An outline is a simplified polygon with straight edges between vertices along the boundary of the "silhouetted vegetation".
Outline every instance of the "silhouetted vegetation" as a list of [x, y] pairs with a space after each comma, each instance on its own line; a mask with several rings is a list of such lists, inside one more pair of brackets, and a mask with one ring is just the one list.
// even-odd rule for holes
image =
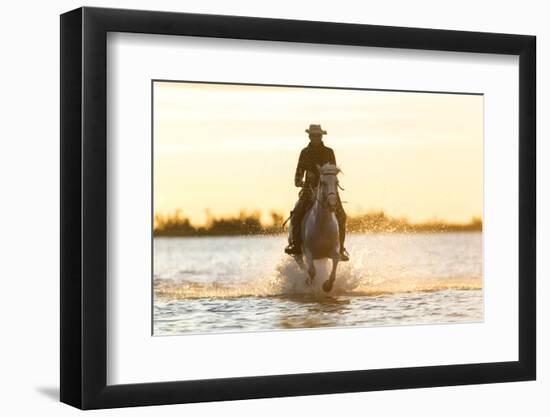
[[411, 223], [405, 218], [393, 218], [386, 216], [383, 211], [379, 211], [356, 216], [348, 216], [347, 227], [347, 231], [352, 232], [375, 233], [393, 233], [436, 232], [473, 231], [482, 231], [482, 223], [481, 219], [477, 217], [473, 217], [469, 223], [450, 223], [438, 220], [433, 220], [421, 223]]
[[[270, 212], [271, 223], [267, 225], [261, 223], [261, 213], [257, 211], [250, 213], [242, 211], [237, 215], [232, 217], [213, 217], [208, 214], [206, 224], [202, 226], [194, 226], [187, 217], [183, 216], [181, 210], [177, 210], [170, 216], [154, 215], [154, 236], [214, 236], [257, 235], [262, 234], [269, 235], [286, 233], [282, 226], [285, 219], [282, 215], [276, 212]], [[482, 231], [482, 222], [480, 218], [473, 217], [470, 223], [465, 224], [457, 223], [449, 223], [437, 220], [420, 223], [411, 223], [405, 218], [392, 218], [387, 216], [382, 211], [353, 216], [348, 215], [346, 228], [349, 233], [417, 233], [425, 232], [434, 233], [464, 231]]]

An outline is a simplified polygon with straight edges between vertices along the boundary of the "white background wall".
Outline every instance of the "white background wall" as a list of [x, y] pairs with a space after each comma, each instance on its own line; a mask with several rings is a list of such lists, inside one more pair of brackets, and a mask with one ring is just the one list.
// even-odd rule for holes
[[[0, 179], [2, 198], [0, 222], [3, 233], [0, 241], [2, 254], [0, 318], [2, 329], [0, 353], [0, 409], [3, 416], [43, 413], [62, 416], [77, 414], [76, 410], [58, 402], [59, 294], [59, 14], [83, 4], [75, 1], [64, 0], [55, 2], [5, 2], [2, 7], [1, 24], [1, 128]], [[550, 149], [543, 140], [549, 129], [544, 116], [550, 87], [544, 73], [548, 73], [550, 30], [544, 1], [476, 1], [464, 0], [452, 2], [419, 0], [411, 1], [345, 1], [331, 2], [284, 0], [265, 2], [249, 0], [139, 1], [89, 1], [85, 5], [206, 13], [242, 15], [389, 25], [532, 34], [538, 36], [538, 206], [539, 210], [538, 237], [539, 276], [538, 295], [538, 381], [532, 382], [289, 398], [99, 411], [96, 415], [228, 415], [289, 415], [310, 414], [331, 416], [346, 414], [433, 416], [516, 415], [549, 416], [550, 366], [547, 356], [550, 332], [547, 322], [550, 310], [544, 302], [550, 295], [550, 287], [544, 279], [550, 274], [549, 249], [550, 223], [539, 214], [550, 209], [550, 191], [545, 186], [550, 177], [550, 166], [542, 163], [550, 158]]]

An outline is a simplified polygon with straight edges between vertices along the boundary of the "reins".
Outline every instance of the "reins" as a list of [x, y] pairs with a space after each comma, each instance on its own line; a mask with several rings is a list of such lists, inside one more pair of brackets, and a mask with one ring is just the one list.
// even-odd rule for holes
[[[319, 191], [318, 191], [321, 186], [320, 183], [320, 177], [323, 175], [331, 175], [336, 176], [337, 172], [335, 173], [325, 173], [320, 175], [319, 180], [319, 185], [317, 186], [318, 190], [315, 194], [315, 199], [322, 207], [326, 207], [327, 202], [330, 195], [334, 195], [338, 198], [338, 194], [333, 192], [330, 193], [325, 196], [323, 194], [324, 200], [319, 200]], [[345, 190], [339, 185], [339, 182], [337, 182], [337, 187], [341, 189], [341, 190]]]
[[[307, 185], [311, 194], [315, 196], [314, 201], [324, 206], [324, 201], [319, 200], [319, 194], [318, 189], [320, 186], [320, 182], [319, 184], [316, 188], [317, 188], [317, 190], [313, 188], [314, 187], [310, 184]], [[285, 220], [282, 225], [283, 230], [284, 228], [288, 222], [292, 217], [292, 210], [291, 213]], [[340, 190], [345, 191], [345, 190], [337, 181], [337, 186]], [[324, 174], [320, 174], [323, 175], [336, 175], [339, 173], [326, 173]], [[326, 196], [328, 200], [328, 197], [332, 194], [333, 194], [337, 196], [338, 197], [337, 193], [330, 193]], [[342, 204], [343, 203], [347, 203], [347, 201], [344, 201], [340, 200]], [[319, 180], [320, 181], [320, 177]]]

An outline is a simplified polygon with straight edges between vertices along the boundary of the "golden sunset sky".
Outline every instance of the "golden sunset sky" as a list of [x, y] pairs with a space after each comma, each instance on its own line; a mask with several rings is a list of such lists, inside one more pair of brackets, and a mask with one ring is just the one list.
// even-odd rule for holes
[[414, 222], [436, 219], [452, 222], [469, 222], [472, 216], [482, 217], [483, 157], [483, 95], [473, 95], [401, 92], [169, 82], [154, 82], [153, 103], [154, 179], [154, 212], [168, 215], [178, 209], [195, 224], [204, 224], [206, 208], [215, 216], [235, 215], [241, 210], [260, 210], [266, 217], [271, 209], [287, 215], [295, 203], [299, 189], [293, 186], [293, 178], [300, 150], [310, 142], [305, 129], [312, 123], [321, 124], [328, 133], [323, 139], [325, 145], [334, 149], [337, 161], [343, 172], [340, 176], [341, 196], [347, 213], [351, 215], [382, 209], [390, 216], [405, 217]]

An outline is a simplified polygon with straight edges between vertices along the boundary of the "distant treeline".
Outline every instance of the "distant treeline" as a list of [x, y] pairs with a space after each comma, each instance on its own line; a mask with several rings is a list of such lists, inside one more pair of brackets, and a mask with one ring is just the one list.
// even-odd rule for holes
[[[194, 226], [187, 217], [183, 216], [179, 209], [174, 214], [165, 216], [156, 214], [154, 220], [154, 236], [218, 236], [274, 234], [284, 233], [283, 224], [285, 218], [277, 212], [271, 212], [271, 224], [265, 226], [261, 221], [261, 214], [258, 210], [251, 213], [241, 211], [238, 215], [231, 217], [214, 217], [209, 215], [205, 226]], [[429, 232], [482, 231], [482, 222], [480, 218], [474, 217], [468, 224], [451, 223], [435, 220], [422, 223], [410, 223], [406, 218], [393, 218], [386, 216], [383, 211], [379, 211], [353, 216], [348, 215], [346, 232], [369, 233], [404, 233]]]

